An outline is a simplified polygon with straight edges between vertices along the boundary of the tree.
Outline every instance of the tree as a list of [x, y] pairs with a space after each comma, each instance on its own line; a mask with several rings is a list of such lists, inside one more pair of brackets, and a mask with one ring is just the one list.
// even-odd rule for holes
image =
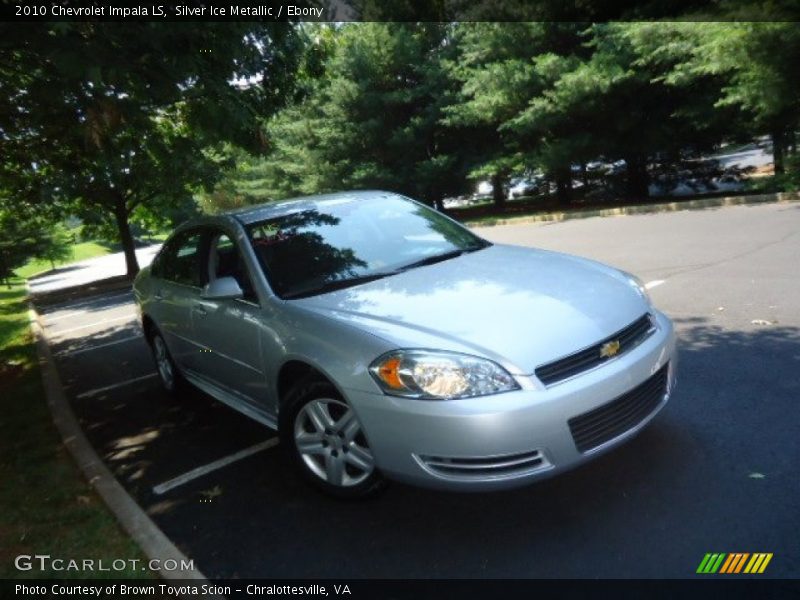
[[0, 231], [4, 232], [0, 240], [0, 280], [10, 288], [9, 278], [13, 275], [14, 269], [23, 265], [30, 258], [35, 255], [38, 241], [38, 228], [31, 222], [21, 221], [11, 212], [0, 210]]
[[[633, 201], [647, 197], [654, 181], [664, 188], [691, 175], [709, 178], [720, 173], [713, 160], [702, 160], [726, 141], [745, 141], [764, 134], [772, 135], [777, 173], [785, 169], [783, 156], [793, 151], [800, 102], [793, 72], [800, 58], [796, 23], [623, 22], [591, 24], [554, 22], [371, 23], [306, 27], [309, 40], [298, 60], [300, 75], [291, 104], [264, 122], [267, 157], [242, 159], [208, 198], [214, 206], [231, 206], [265, 199], [359, 187], [387, 187], [439, 205], [444, 197], [466, 192], [469, 179], [487, 178], [492, 182], [495, 207], [503, 209], [510, 176], [541, 171], [555, 188], [558, 201], [567, 205], [579, 195], [573, 188], [580, 168], [584, 197], [621, 196]], [[387, 5], [366, 0], [360, 3], [363, 14], [408, 13], [410, 4]], [[436, 2], [428, 9], [447, 12], [449, 2]], [[598, 167], [591, 177], [587, 166], [595, 161]], [[546, 2], [546, 10], [557, 9], [557, 3]], [[708, 2], [691, 2], [702, 9]]]
[[463, 127], [471, 132], [474, 142], [467, 147], [473, 177], [488, 176], [492, 182], [495, 206], [501, 209], [505, 201], [505, 188], [510, 174], [514, 171], [530, 170], [534, 165], [543, 167], [558, 183], [563, 196], [569, 179], [569, 156], [553, 148], [554, 134], [535, 127], [522, 127], [519, 118], [556, 78], [559, 73], [574, 63], [576, 53], [582, 53], [580, 33], [584, 28], [582, 24], [564, 23], [463, 23], [458, 26], [455, 37], [457, 55], [446, 64], [449, 76], [459, 83], [458, 99], [445, 108], [445, 122], [453, 127]]
[[520, 135], [538, 136], [541, 145], [533, 153], [543, 166], [571, 180], [570, 168], [599, 159], [607, 163], [625, 161], [623, 194], [629, 200], [648, 197], [652, 170], [655, 163], [663, 171], [678, 171], [678, 165], [687, 166], [689, 159], [712, 149], [736, 125], [730, 111], [714, 107], [714, 97], [720, 89], [719, 78], [698, 77], [689, 91], [669, 84], [668, 78], [702, 25], [697, 23], [605, 23], [591, 26], [581, 34], [587, 53], [576, 52], [564, 58], [549, 52], [533, 59], [537, 72], [549, 74], [539, 94], [505, 126]]
[[71, 255], [68, 235], [62, 226], [52, 226], [53, 213], [22, 202], [12, 202], [8, 194], [4, 192], [0, 192], [0, 256], [0, 281], [10, 286], [9, 280], [15, 269], [23, 265], [32, 258], [42, 258], [51, 261], [51, 266]]
[[66, 211], [114, 223], [125, 254], [129, 277], [138, 271], [130, 220], [134, 211], [156, 215], [177, 203], [186, 202], [197, 188], [211, 187], [225, 163], [224, 156], [208, 150], [224, 139], [253, 148], [260, 144], [256, 116], [276, 110], [291, 91], [291, 77], [294, 67], [294, 29], [287, 24], [235, 23], [182, 24], [178, 27], [152, 23], [88, 23], [73, 22], [30, 25], [6, 24], [1, 29], [0, 75], [5, 84], [0, 91], [0, 142], [4, 160], [0, 164], [0, 182], [19, 199], [60, 206]]
[[68, 261], [73, 255], [71, 245], [75, 240], [67, 231], [63, 224], [59, 223], [41, 231], [37, 240], [36, 256], [46, 260], [50, 263], [51, 269], [56, 269], [56, 263], [62, 263]]
[[800, 90], [797, 85], [797, 70], [800, 63], [800, 23], [786, 22], [703, 23], [695, 32], [693, 43], [666, 81], [682, 88], [692, 85], [700, 78], [719, 77], [723, 82], [715, 102], [718, 108], [733, 107], [739, 110], [744, 118], [740, 122], [752, 122], [750, 130], [753, 134], [769, 135], [772, 141], [775, 173], [779, 175], [785, 173], [785, 158], [788, 150], [794, 146], [794, 135], [800, 123]]
[[305, 98], [286, 109], [265, 124], [270, 149], [263, 171], [272, 175], [274, 196], [281, 197], [298, 193], [312, 193], [344, 188], [384, 188], [411, 195], [440, 208], [444, 197], [464, 191], [467, 184], [460, 151], [467, 141], [455, 135], [441, 121], [443, 108], [451, 99], [453, 91], [442, 71], [442, 59], [451, 49], [449, 38], [450, 26], [436, 23], [419, 24], [363, 23], [327, 29], [328, 56], [324, 63], [324, 75], [316, 79]]

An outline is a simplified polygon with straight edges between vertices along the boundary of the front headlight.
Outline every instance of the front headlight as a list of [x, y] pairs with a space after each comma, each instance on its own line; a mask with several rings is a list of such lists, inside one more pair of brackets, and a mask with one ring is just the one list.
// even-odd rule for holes
[[369, 370], [374, 379], [386, 394], [421, 399], [454, 399], [487, 395], [520, 389], [513, 377], [504, 369], [492, 361], [476, 357], [456, 353], [420, 350], [399, 350], [385, 354], [372, 363]]

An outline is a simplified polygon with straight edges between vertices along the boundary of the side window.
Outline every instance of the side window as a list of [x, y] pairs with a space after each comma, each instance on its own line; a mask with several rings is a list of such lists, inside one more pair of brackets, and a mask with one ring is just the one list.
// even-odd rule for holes
[[244, 292], [244, 299], [253, 302], [258, 303], [256, 294], [246, 265], [238, 248], [226, 233], [221, 233], [212, 238], [208, 267], [208, 281], [228, 276], [235, 278]]
[[201, 287], [201, 275], [199, 259], [199, 250], [202, 237], [201, 232], [188, 232], [175, 239], [159, 258], [158, 265], [158, 275], [168, 280], [178, 283], [197, 287]]

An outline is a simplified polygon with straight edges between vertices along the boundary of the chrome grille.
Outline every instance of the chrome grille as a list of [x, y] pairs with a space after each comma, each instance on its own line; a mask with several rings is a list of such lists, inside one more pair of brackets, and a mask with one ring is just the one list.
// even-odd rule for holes
[[[625, 353], [644, 341], [654, 330], [653, 320], [649, 312], [621, 330], [594, 345], [575, 353], [538, 367], [535, 370], [535, 376], [546, 385], [551, 385], [574, 376]], [[619, 341], [619, 349], [615, 356], [605, 357], [601, 355], [601, 349], [605, 343]]]
[[568, 420], [568, 424], [577, 448], [582, 454], [593, 449], [618, 436], [639, 424], [661, 404], [667, 391], [669, 365], [667, 364], [641, 384], [615, 399], [597, 408]]
[[490, 477], [512, 476], [550, 466], [550, 464], [539, 450], [529, 452], [505, 456], [463, 458], [432, 456], [419, 456], [419, 460], [427, 469], [435, 474], [468, 479]]

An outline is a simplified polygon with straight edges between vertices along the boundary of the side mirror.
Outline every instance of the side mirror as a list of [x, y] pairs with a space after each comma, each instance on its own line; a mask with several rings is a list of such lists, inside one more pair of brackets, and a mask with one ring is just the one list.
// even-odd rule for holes
[[243, 297], [243, 291], [234, 277], [226, 276], [217, 279], [207, 284], [204, 288], [202, 294], [202, 298], [213, 300], [234, 299]]

